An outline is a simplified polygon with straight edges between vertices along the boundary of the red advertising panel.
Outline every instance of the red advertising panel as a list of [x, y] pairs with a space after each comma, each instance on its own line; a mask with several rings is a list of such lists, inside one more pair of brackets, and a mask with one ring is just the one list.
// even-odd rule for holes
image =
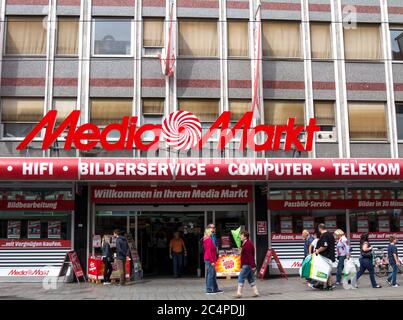
[[51, 239], [60, 239], [61, 237], [61, 221], [48, 221], [48, 238]]
[[74, 200], [4, 200], [0, 202], [0, 210], [7, 211], [69, 211], [74, 210]]
[[378, 231], [381, 232], [389, 232], [391, 231], [390, 222], [390, 217], [387, 215], [380, 215], [382, 216], [378, 216]]
[[66, 248], [70, 249], [71, 247], [71, 241], [69, 240], [0, 240], [0, 249], [6, 249], [29, 248], [37, 249], [52, 248], [61, 248], [66, 249]]
[[357, 217], [357, 231], [363, 233], [369, 232], [369, 221], [368, 216], [364, 215]]
[[292, 233], [293, 231], [293, 225], [292, 216], [281, 216], [280, 219], [280, 225], [281, 233]]
[[120, 186], [114, 187], [98, 186], [92, 188], [92, 201], [98, 203], [175, 203], [179, 202], [184, 203], [202, 203], [215, 201], [228, 203], [237, 202], [248, 202], [252, 201], [252, 190], [251, 186], [200, 186], [196, 187], [186, 186], [146, 187], [130, 186]]
[[210, 158], [163, 159], [95, 158], [3, 158], [0, 161], [0, 180], [26, 180], [85, 181], [149, 181], [158, 180], [173, 181], [206, 180], [241, 181], [260, 180], [264, 181], [327, 180], [394, 180], [403, 180], [403, 159], [284, 159], [264, 158], [254, 159], [236, 158], [232, 159]]
[[79, 260], [77, 255], [75, 251], [74, 250], [69, 252], [68, 253], [68, 254], [70, 261], [72, 264], [73, 270], [76, 277], [79, 278], [84, 276], [84, 272], [83, 271]]
[[335, 216], [326, 216], [325, 219], [325, 224], [328, 231], [333, 233], [337, 228], [337, 217]]
[[21, 234], [21, 221], [14, 221], [10, 220], [8, 221], [7, 232], [7, 238], [10, 239], [19, 239]]
[[267, 221], [257, 221], [257, 235], [266, 235], [268, 234], [268, 230]]
[[302, 218], [303, 225], [303, 229], [306, 230], [308, 230], [308, 232], [313, 233], [315, 230], [315, 221], [314, 217], [306, 216]]

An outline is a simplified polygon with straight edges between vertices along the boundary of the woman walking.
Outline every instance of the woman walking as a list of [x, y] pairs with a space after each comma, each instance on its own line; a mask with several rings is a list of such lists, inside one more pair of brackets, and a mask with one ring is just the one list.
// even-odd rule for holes
[[220, 290], [218, 287], [216, 276], [215, 264], [217, 260], [217, 253], [215, 245], [212, 239], [212, 228], [207, 227], [205, 231], [203, 240], [204, 252], [204, 258], [206, 269], [206, 294], [210, 295], [213, 294], [223, 293], [223, 290]]
[[245, 280], [247, 280], [249, 284], [252, 288], [254, 293], [254, 297], [258, 297], [259, 295], [256, 284], [256, 280], [254, 274], [256, 268], [255, 259], [255, 249], [253, 243], [249, 239], [249, 233], [246, 231], [242, 231], [240, 237], [242, 243], [241, 256], [241, 271], [238, 278], [238, 288], [236, 298], [242, 298], [242, 292]]
[[345, 261], [347, 259], [349, 259], [350, 253], [350, 249], [348, 244], [348, 240], [344, 233], [341, 229], [337, 229], [335, 232], [335, 237], [336, 235], [337, 242], [336, 246], [337, 250], [338, 263], [337, 268], [336, 285], [340, 285], [342, 281], [342, 275], [344, 267]]
[[381, 285], [380, 285], [376, 283], [375, 274], [373, 263], [373, 260], [372, 247], [369, 242], [369, 238], [368, 233], [361, 234], [360, 245], [361, 254], [360, 259], [360, 269], [356, 277], [356, 282], [360, 278], [363, 273], [367, 270], [369, 271], [371, 283], [373, 288], [381, 288]]
[[104, 265], [104, 285], [109, 285], [110, 283], [110, 279], [113, 269], [112, 267], [113, 257], [112, 251], [110, 245], [110, 240], [111, 239], [106, 236], [104, 236], [102, 242], [102, 257]]

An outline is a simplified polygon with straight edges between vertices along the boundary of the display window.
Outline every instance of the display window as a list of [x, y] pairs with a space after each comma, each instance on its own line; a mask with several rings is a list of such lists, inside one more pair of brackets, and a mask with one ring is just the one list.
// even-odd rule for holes
[[356, 232], [360, 233], [365, 232], [403, 232], [401, 224], [402, 209], [389, 209], [385, 210], [350, 210], [350, 228], [351, 232]]

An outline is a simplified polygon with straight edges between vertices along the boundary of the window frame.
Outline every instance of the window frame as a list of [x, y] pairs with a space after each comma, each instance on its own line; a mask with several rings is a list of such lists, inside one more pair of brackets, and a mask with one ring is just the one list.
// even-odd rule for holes
[[[3, 38], [3, 48], [2, 53], [4, 57], [47, 57], [47, 50], [49, 45], [48, 40], [48, 29], [46, 29], [46, 48], [45, 53], [41, 54], [25, 54], [27, 53], [21, 54], [10, 54], [6, 52], [7, 44], [8, 25], [8, 21], [9, 17], [41, 17], [44, 19], [46, 18], [48, 24], [48, 15], [29, 15], [23, 14], [19, 15], [11, 14], [9, 15], [5, 15], [4, 31]], [[1, 131], [1, 135], [2, 137], [2, 133]]]
[[[134, 58], [135, 46], [134, 40], [133, 38], [135, 29], [134, 25], [135, 23], [133, 17], [107, 16], [93, 16], [91, 22], [91, 57], [98, 58], [112, 58], [116, 57], [121, 58]], [[95, 39], [96, 25], [97, 21], [103, 21], [110, 21], [129, 20], [131, 25], [130, 34], [131, 32], [130, 39], [130, 54], [95, 54]]]
[[[177, 47], [177, 58], [185, 59], [189, 59], [189, 60], [193, 59], [214, 60], [220, 59], [220, 43], [221, 39], [220, 34], [220, 28], [219, 23], [220, 23], [219, 19], [215, 18], [198, 18], [192, 19], [194, 18], [183, 17], [185, 18], [181, 18], [177, 19], [176, 37], [177, 41], [176, 45]], [[216, 23], [217, 31], [217, 55], [215, 56], [202, 56], [182, 55], [180, 53], [179, 46], [180, 26], [180, 22], [187, 22], [185, 21], [194, 22], [203, 22], [203, 20], [207, 21], [211, 21]]]
[[[390, 143], [390, 129], [388, 125], [388, 121], [389, 115], [386, 101], [358, 101], [352, 100], [354, 101], [347, 101], [347, 111], [348, 123], [349, 143], [352, 144], [366, 143], [377, 144], [381, 144]], [[386, 137], [381, 139], [352, 139], [350, 133], [350, 114], [349, 116], [350, 109], [349, 111], [350, 104], [380, 104], [382, 103], [383, 104], [385, 113], [385, 119]]]
[[[332, 62], [334, 61], [334, 52], [333, 41], [332, 26], [332, 22], [322, 21], [311, 21], [309, 24], [310, 48], [311, 60], [315, 62], [317, 61]], [[312, 49], [312, 25], [316, 25], [328, 25], [329, 29], [330, 43], [330, 47], [331, 57], [329, 58], [313, 58]]]
[[378, 26], [379, 37], [380, 41], [380, 51], [381, 55], [379, 59], [356, 59], [346, 58], [346, 52], [345, 33], [346, 29], [344, 27], [343, 30], [343, 51], [344, 61], [350, 63], [381, 63], [385, 60], [384, 53], [384, 45], [382, 41], [382, 27], [381, 23], [373, 23], [361, 22], [356, 25], [361, 26], [371, 26], [375, 25]]
[[[2, 116], [3, 104], [5, 99], [42, 99], [43, 101], [43, 110], [42, 117], [44, 117], [46, 109], [45, 103], [45, 99], [44, 97], [32, 96], [1, 96], [0, 99], [0, 142], [19, 142], [23, 141], [26, 137], [5, 137], [4, 134], [4, 124], [8, 123], [12, 124], [12, 123], [16, 124], [21, 123], [28, 123], [37, 124], [37, 122], [3, 122], [2, 120]], [[40, 134], [34, 137], [33, 142], [39, 142], [43, 140], [43, 136], [44, 130], [41, 130]]]
[[[54, 53], [55, 57], [77, 57], [79, 56], [80, 46], [81, 46], [80, 41], [80, 29], [81, 25], [80, 16], [74, 16], [58, 15], [57, 18], [56, 28], [55, 37], [55, 46]], [[71, 21], [76, 18], [79, 25], [78, 36], [78, 40], [77, 53], [73, 54], [58, 54], [57, 52], [59, 41], [58, 34], [59, 28], [59, 24], [60, 18], [65, 19], [70, 19]]]
[[[142, 34], [141, 38], [142, 44], [142, 57], [147, 58], [158, 58], [158, 54], [146, 54], [146, 49], [161, 49], [161, 54], [165, 47], [166, 39], [165, 40], [166, 34], [166, 25], [167, 23], [164, 17], [143, 17], [142, 24], [143, 24], [142, 29]], [[160, 48], [160, 46], [144, 46], [144, 22], [148, 20], [161, 20], [163, 24], [163, 44]]]
[[[394, 31], [401, 31], [403, 35], [403, 23], [401, 26], [395, 25], [391, 25], [389, 28], [389, 38], [391, 38], [391, 32]], [[392, 54], [392, 62], [398, 64], [403, 64], [403, 57], [402, 60], [394, 60]], [[391, 55], [392, 53], [392, 49], [390, 53]], [[403, 56], [403, 51], [402, 54]]]
[[[262, 46], [261, 44], [262, 56], [262, 60], [265, 61], [304, 61], [303, 52], [302, 25], [302, 21], [300, 20], [280, 20], [266, 19], [262, 19], [261, 22], [261, 38]], [[286, 23], [299, 24], [299, 47], [300, 57], [276, 57], [264, 56], [263, 51], [263, 24], [266, 22], [282, 22]], [[281, 99], [277, 99], [275, 100], [279, 100]]]
[[[395, 106], [396, 122], [396, 126], [398, 126], [397, 117], [397, 107], [400, 106], [403, 110], [403, 102], [395, 102]], [[398, 143], [403, 143], [403, 136], [402, 139], [399, 139], [398, 132], [397, 135], [397, 139]]]

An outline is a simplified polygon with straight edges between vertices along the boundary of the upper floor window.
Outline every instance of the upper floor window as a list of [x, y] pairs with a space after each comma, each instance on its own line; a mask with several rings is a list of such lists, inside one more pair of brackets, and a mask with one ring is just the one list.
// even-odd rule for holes
[[161, 52], [164, 45], [164, 19], [152, 19], [148, 18], [143, 20], [143, 41], [144, 55], [149, 56], [155, 56]]
[[79, 35], [79, 18], [73, 17], [59, 17], [57, 27], [57, 40], [56, 55], [78, 55]]
[[263, 38], [262, 36], [263, 55], [264, 57], [275, 58], [301, 58], [300, 24], [299, 22], [294, 22], [266, 21], [262, 23]]
[[114, 19], [94, 18], [93, 47], [93, 55], [104, 55], [108, 56], [115, 55], [132, 55], [132, 19], [122, 19], [116, 18]]
[[65, 120], [73, 110], [76, 110], [77, 103], [77, 99], [75, 98], [54, 98], [53, 103], [53, 110], [57, 111], [56, 123], [59, 124]]
[[365, 103], [356, 102], [348, 104], [349, 114], [350, 140], [386, 140], [387, 138], [386, 116], [385, 105], [384, 103]]
[[1, 102], [1, 111], [2, 135], [3, 138], [24, 138], [42, 118], [44, 113], [44, 98], [3, 98]]
[[332, 59], [331, 32], [330, 23], [311, 23], [310, 30], [311, 28], [311, 43], [312, 59]]
[[7, 16], [5, 54], [14, 55], [46, 55], [47, 35], [46, 25], [45, 21], [46, 17], [42, 16]]
[[380, 28], [378, 24], [358, 24], [356, 28], [344, 29], [345, 60], [379, 60], [382, 58], [381, 39]]
[[403, 61], [403, 26], [397, 26], [399, 27], [394, 27], [390, 30], [392, 47], [392, 59], [394, 60], [398, 60]]
[[335, 109], [335, 105], [333, 101], [314, 101], [314, 111], [316, 122], [316, 124], [320, 127], [320, 131], [317, 136], [318, 141], [327, 141], [332, 140], [332, 141], [336, 140], [336, 132]]
[[123, 116], [132, 116], [132, 99], [106, 98], [97, 98], [91, 100], [90, 111], [90, 122], [97, 125], [102, 127], [112, 123], [121, 123]]
[[398, 140], [402, 141], [403, 139], [403, 103], [397, 103], [396, 106], [397, 127], [398, 139]]
[[249, 49], [249, 45], [248, 38], [249, 40], [248, 29], [248, 21], [236, 20], [228, 20], [228, 57], [248, 57]]
[[[143, 124], [162, 124], [162, 120], [164, 115], [164, 99], [152, 98], [143, 98], [142, 103], [142, 108]], [[154, 140], [154, 133], [151, 131], [146, 131], [142, 137], [145, 140]]]
[[179, 55], [183, 56], [202, 57], [218, 57], [218, 26], [216, 20], [203, 19], [205, 20], [179, 20], [179, 47], [178, 45]]
[[264, 104], [265, 114], [265, 124], [274, 125], [286, 125], [289, 118], [295, 118], [295, 125], [304, 125], [304, 103], [301, 101], [294, 101], [272, 100], [265, 100]]

